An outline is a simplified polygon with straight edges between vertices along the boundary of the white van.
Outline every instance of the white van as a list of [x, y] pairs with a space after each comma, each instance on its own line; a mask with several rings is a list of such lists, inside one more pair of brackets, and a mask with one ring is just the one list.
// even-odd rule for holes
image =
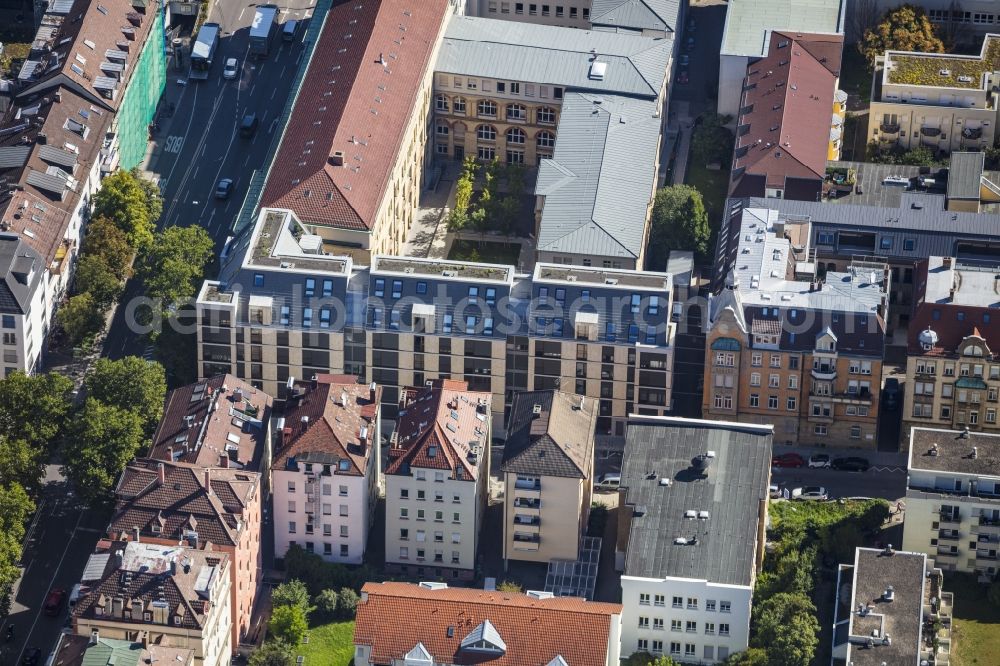
[[595, 486], [595, 490], [599, 492], [609, 492], [617, 490], [620, 486], [621, 482], [620, 474], [602, 474]]

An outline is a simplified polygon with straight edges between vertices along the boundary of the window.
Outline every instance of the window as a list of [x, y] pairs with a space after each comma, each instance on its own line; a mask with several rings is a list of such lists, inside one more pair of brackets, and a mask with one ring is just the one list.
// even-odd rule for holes
[[638, 314], [640, 310], [641, 298], [640, 294], [631, 294], [630, 310], [632, 314]]
[[692, 610], [698, 610], [698, 602], [696, 598], [687, 598], [687, 609]]
[[681, 644], [678, 642], [670, 642], [670, 655], [679, 655], [681, 648]]
[[672, 608], [683, 608], [683, 598], [679, 596], [672, 596]]
[[453, 314], [443, 314], [443, 332], [449, 334], [452, 332]]
[[477, 102], [477, 116], [495, 118], [497, 114], [497, 105], [493, 102], [489, 100], [481, 100]]
[[762, 354], [758, 352], [754, 352], [751, 356], [751, 365], [755, 367], [760, 367], [762, 364]]
[[291, 535], [296, 533], [296, 522], [294, 521], [289, 521], [288, 526], [288, 531]]
[[476, 79], [470, 79], [467, 79], [466, 85], [467, 89], [472, 90], [476, 90], [478, 86], [478, 83]]
[[637, 639], [637, 651], [642, 652], [648, 651], [648, 639]]
[[662, 653], [663, 649], [663, 640], [653, 640], [652, 643], [652, 650], [654, 654]]
[[786, 398], [786, 408], [788, 411], [792, 411], [796, 410], [797, 406], [797, 400], [795, 396], [791, 396]]
[[759, 394], [749, 394], [749, 407], [759, 407]]
[[348, 515], [348, 505], [345, 504], [341, 504], [339, 508], [339, 515], [343, 517], [347, 517]]
[[715, 623], [706, 622], [704, 626], [704, 633], [707, 635], [713, 635], [715, 632]]
[[653, 630], [664, 630], [664, 620], [661, 618], [654, 618], [653, 623]]
[[775, 368], [781, 368], [781, 359], [780, 355], [775, 354], [771, 354], [769, 359], [770, 367]]
[[720, 601], [719, 606], [719, 611], [722, 613], [731, 613], [731, 601]]
[[641, 615], [638, 619], [638, 628], [643, 629], [649, 629], [649, 618]]
[[288, 513], [296, 513], [296, 502], [291, 500], [289, 501], [288, 502]]
[[671, 632], [682, 632], [682, 621], [677, 619], [671, 619]]
[[[657, 593], [654, 597], [654, 606], [665, 607], [665, 596]], [[647, 596], [647, 603], [648, 601], [648, 593]]]
[[496, 132], [495, 128], [489, 125], [480, 125], [477, 129], [477, 138], [482, 141], [496, 141]]
[[555, 137], [551, 132], [545, 131], [539, 131], [536, 136], [536, 146], [541, 149], [552, 149], [555, 145]]
[[307, 278], [305, 281], [305, 296], [309, 297], [314, 295], [315, 289], [315, 279], [311, 278]]
[[477, 157], [480, 161], [491, 162], [496, 158], [496, 150], [491, 146], [477, 146]]
[[447, 96], [442, 94], [438, 94], [435, 99], [435, 108], [436, 110], [445, 112], [449, 111], [449, 104]]
[[[254, 286], [259, 287], [264, 285], [264, 275], [258, 273], [254, 275]], [[6, 315], [3, 318], [3, 328], [13, 328], [13, 317]], [[11, 325], [8, 327], [8, 317], [10, 317], [10, 321]]]
[[695, 644], [685, 643], [685, 649], [684, 653], [686, 657], [694, 657], [696, 653], [696, 648]]
[[524, 144], [526, 140], [526, 133], [520, 128], [515, 127], [508, 129], [506, 135], [506, 141], [510, 144]]
[[419, 281], [416, 285], [416, 293], [422, 295], [427, 293], [427, 283], [423, 281]]
[[506, 119], [509, 121], [525, 121], [527, 117], [527, 110], [523, 105], [517, 104], [510, 104], [506, 106]]
[[554, 109], [549, 107], [542, 107], [537, 110], [536, 114], [537, 122], [540, 124], [555, 124], [556, 120], [556, 113]]
[[466, 111], [466, 103], [464, 99], [465, 98], [457, 97], [453, 99], [453, 111], [455, 114], [464, 115]]
[[768, 398], [768, 409], [778, 409], [778, 396], [774, 395], [770, 395]]
[[760, 373], [753, 372], [750, 376], [750, 386], [760, 386], [761, 381], [761, 377]]
[[647, 593], [640, 593], [639, 598], [639, 605], [650, 605], [650, 595]]
[[719, 623], [719, 636], [730, 636], [730, 625], [727, 623]]
[[686, 621], [685, 626], [685, 631], [688, 633], [697, 633], [697, 621]]

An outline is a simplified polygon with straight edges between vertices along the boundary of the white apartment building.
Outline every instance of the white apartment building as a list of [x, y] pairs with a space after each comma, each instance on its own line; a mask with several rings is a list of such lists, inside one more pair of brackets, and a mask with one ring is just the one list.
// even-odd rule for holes
[[194, 666], [229, 666], [233, 650], [231, 629], [229, 555], [225, 553], [137, 542], [111, 542], [110, 549], [93, 554], [84, 570], [82, 595], [72, 611], [73, 630], [77, 635], [90, 636], [97, 632], [105, 639], [134, 640], [145, 631], [151, 643], [194, 650]]
[[45, 293], [44, 282], [46, 277], [41, 256], [15, 233], [0, 233], [0, 274], [2, 281], [0, 288], [4, 295], [0, 303], [0, 338], [3, 366], [2, 377], [19, 370], [31, 372], [38, 366], [43, 349], [48, 315], [44, 305]]
[[1000, 435], [911, 427], [903, 545], [904, 550], [925, 553], [943, 570], [977, 572], [983, 580], [992, 580], [997, 571], [1000, 548], [1000, 476], [996, 472], [996, 462], [1000, 457]]
[[352, 376], [316, 375], [309, 381], [294, 384], [286, 406], [285, 418], [279, 429], [281, 439], [273, 466], [273, 501], [275, 554], [282, 558], [290, 547], [296, 544], [330, 562], [361, 565], [374, 517], [380, 482], [379, 446], [381, 439], [381, 388], [375, 385], [358, 384]]
[[668, 417], [635, 417], [629, 422], [619, 495], [620, 508], [616, 566], [622, 573], [622, 656], [643, 652], [667, 656], [684, 663], [717, 663], [747, 648], [753, 588], [763, 557], [773, 427]]
[[1000, 47], [1000, 34], [989, 34], [984, 38], [980, 55], [961, 55], [889, 51], [877, 59], [873, 77], [868, 133], [869, 141], [876, 141], [883, 147], [895, 145], [908, 150], [923, 146], [937, 151], [982, 150], [995, 144], [998, 118], [997, 67], [997, 51]]
[[428, 381], [428, 386], [402, 391], [396, 431], [391, 435], [385, 479], [386, 528], [385, 550], [387, 571], [407, 574], [469, 580], [474, 577], [479, 534], [488, 493], [491, 431], [490, 393], [469, 391], [465, 381], [443, 379]]

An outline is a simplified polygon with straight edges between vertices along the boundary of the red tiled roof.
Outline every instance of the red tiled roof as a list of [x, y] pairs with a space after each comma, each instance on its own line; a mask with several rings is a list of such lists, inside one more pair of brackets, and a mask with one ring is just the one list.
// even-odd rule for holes
[[745, 86], [754, 86], [745, 92], [741, 107], [750, 111], [740, 114], [737, 126], [747, 128], [742, 135], [737, 132], [732, 171], [745, 170], [732, 184], [731, 192], [738, 193], [741, 180], [747, 176], [764, 176], [769, 187], [784, 188], [787, 178], [820, 179], [824, 177], [832, 122], [834, 94], [841, 63], [843, 38], [839, 35], [787, 33], [776, 32], [771, 35], [769, 55], [748, 65]]
[[210, 467], [219, 467], [223, 456], [229, 457], [231, 467], [260, 471], [262, 465], [272, 402], [272, 397], [233, 375], [224, 374], [178, 388], [167, 396], [163, 417], [154, 435], [150, 458], [179, 461]]
[[[377, 419], [381, 398], [382, 388], [377, 386], [373, 390], [368, 384], [358, 384], [354, 376], [321, 374], [316, 376], [316, 384], [303, 383], [296, 386], [305, 390], [298, 402], [290, 401], [286, 409], [286, 432], [282, 436], [282, 443], [275, 456], [275, 469], [286, 469], [289, 459], [309, 454], [327, 454], [338, 460], [346, 459], [351, 462], [351, 470], [337, 470], [337, 474], [365, 475], [368, 457], [374, 450], [376, 454], [381, 443], [372, 441], [375, 436], [373, 424]], [[360, 435], [362, 427], [367, 429], [367, 445], [361, 446]]]
[[[415, 94], [430, 64], [449, 5], [448, 0], [356, 0], [341, 3], [329, 12], [261, 199], [261, 205], [291, 209], [306, 223], [360, 230], [370, 229], [386, 191], [390, 175], [414, 109], [428, 103]], [[334, 152], [343, 152], [343, 166], [332, 165]]]
[[[366, 583], [362, 590], [363, 601], [358, 604], [354, 640], [355, 644], [371, 646], [370, 662], [374, 664], [390, 664], [402, 659], [418, 643], [422, 643], [436, 663], [464, 664], [488, 662], [492, 666], [545, 666], [559, 654], [570, 666], [602, 666], [607, 663], [608, 642], [614, 615], [621, 615], [621, 604], [589, 602], [581, 598], [561, 597], [538, 599], [526, 595], [462, 588], [428, 589], [411, 583]], [[464, 652], [460, 649], [462, 640], [486, 620], [492, 624], [506, 646], [505, 654], [492, 658], [488, 655]]]
[[[463, 468], [463, 478], [472, 480], [477, 478], [480, 463], [489, 443], [491, 393], [469, 391], [467, 383], [459, 380], [437, 379], [430, 386], [419, 389], [413, 388], [404, 390], [394, 440], [391, 444], [386, 474], [408, 474], [407, 468], [414, 467], [448, 470], [455, 473], [458, 468]], [[469, 461], [473, 446], [477, 447], [478, 460], [475, 464]]]

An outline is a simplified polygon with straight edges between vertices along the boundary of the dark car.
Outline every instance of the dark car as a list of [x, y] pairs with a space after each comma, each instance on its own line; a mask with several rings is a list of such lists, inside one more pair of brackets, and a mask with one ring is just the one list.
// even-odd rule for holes
[[678, 72], [677, 83], [680, 85], [685, 85], [689, 83], [689, 74], [687, 69], [683, 69]]
[[882, 392], [882, 400], [886, 410], [893, 411], [899, 407], [900, 403], [900, 387], [898, 379], [891, 377], [886, 379]]
[[44, 603], [44, 610], [47, 615], [52, 616], [58, 615], [62, 609], [66, 599], [67, 595], [66, 591], [61, 588], [52, 588], [48, 594]]
[[41, 658], [41, 652], [40, 648], [34, 647], [28, 647], [25, 652], [21, 662], [22, 666], [37, 666]]
[[250, 112], [244, 115], [240, 124], [239, 132], [242, 137], [247, 138], [253, 137], [259, 124], [259, 119], [255, 113]]
[[847, 471], [866, 472], [871, 465], [867, 459], [859, 457], [844, 457], [842, 458], [835, 458], [831, 463], [831, 467], [836, 470]]
[[686, 50], [691, 51], [693, 51], [695, 47], [696, 43], [695, 39], [693, 37], [689, 37], [686, 42]]
[[806, 461], [801, 455], [794, 453], [786, 453], [772, 457], [772, 467], [785, 468], [800, 468], [806, 466]]
[[233, 180], [229, 178], [223, 178], [218, 182], [215, 193], [215, 198], [222, 200], [228, 199], [231, 193], [233, 185]]

